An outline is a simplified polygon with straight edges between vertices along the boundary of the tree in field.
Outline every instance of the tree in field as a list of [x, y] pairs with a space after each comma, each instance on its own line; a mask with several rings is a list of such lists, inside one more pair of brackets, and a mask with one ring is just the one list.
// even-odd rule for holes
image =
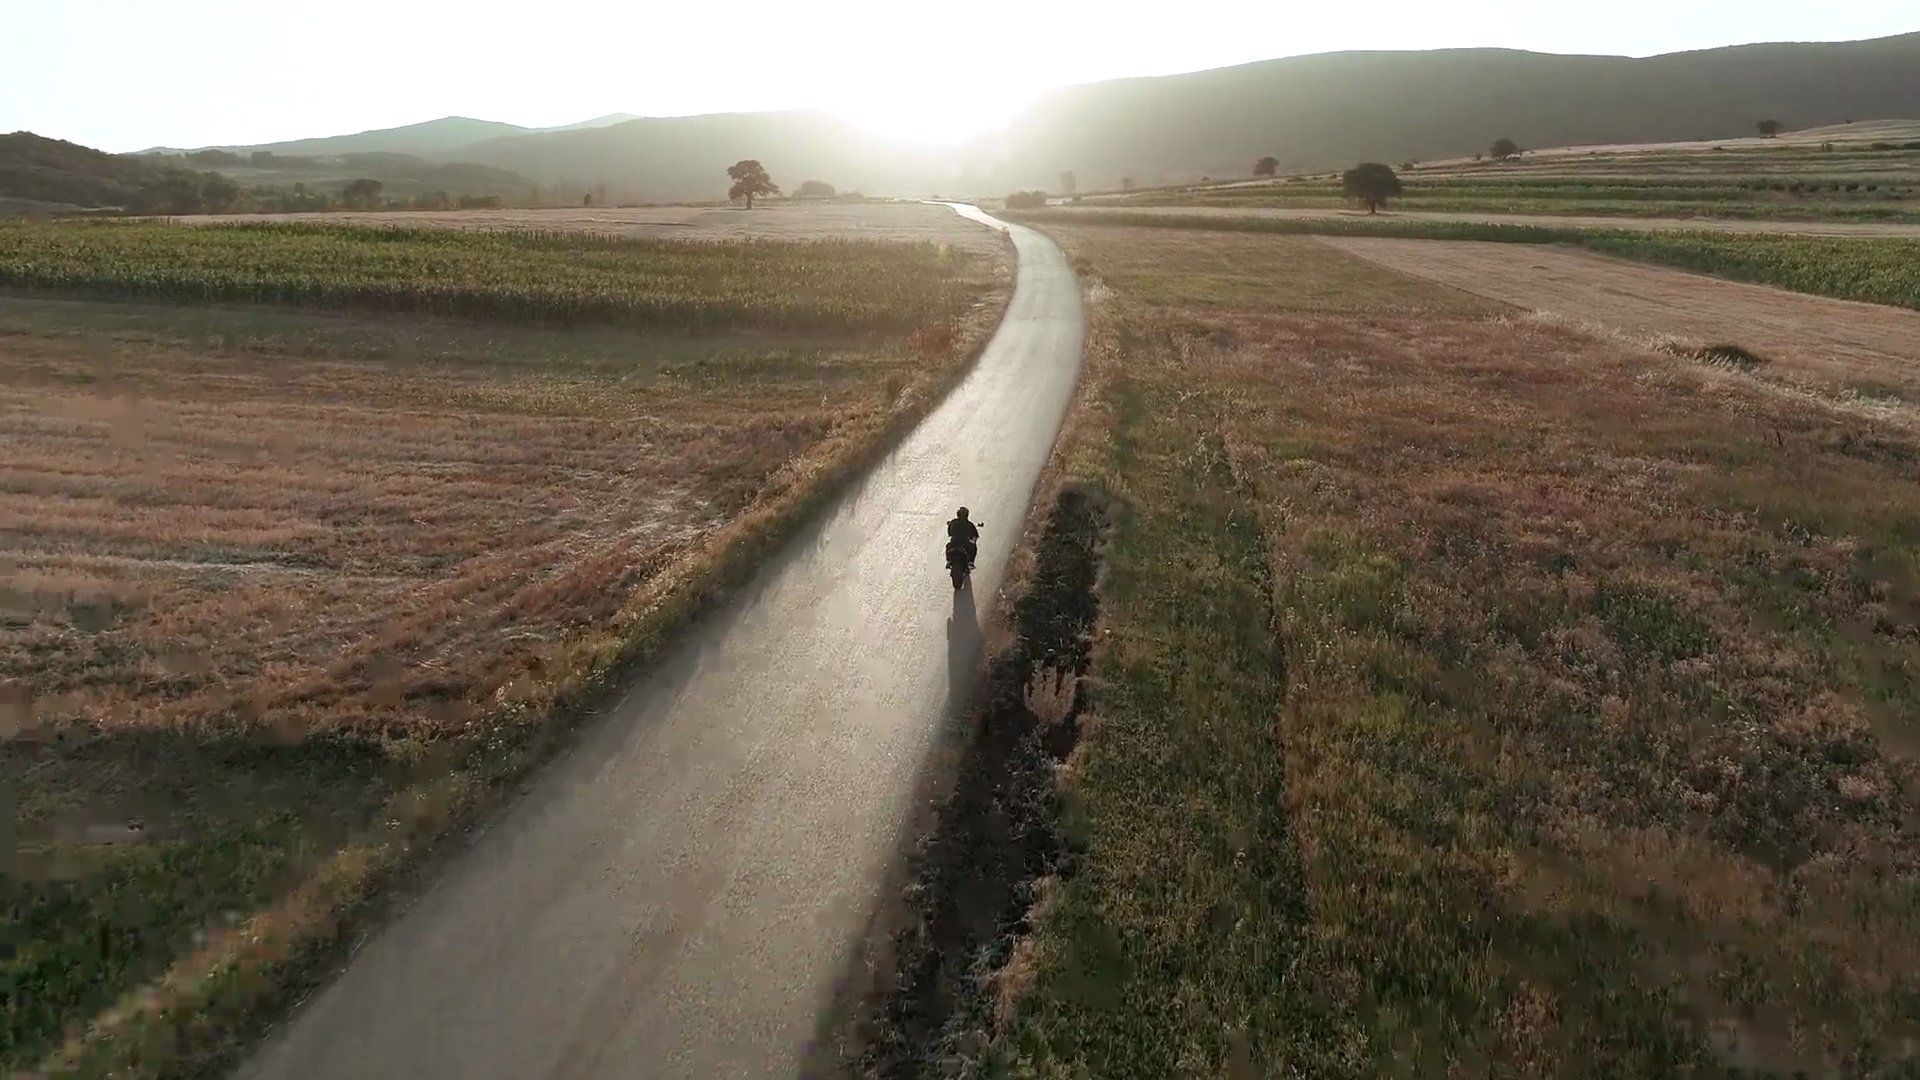
[[1402, 192], [1402, 185], [1395, 171], [1385, 163], [1360, 163], [1342, 175], [1343, 192], [1348, 196], [1367, 205], [1370, 214], [1375, 214], [1386, 201]]
[[756, 159], [744, 159], [727, 168], [728, 175], [734, 182], [729, 191], [729, 198], [733, 200], [744, 200], [748, 210], [752, 209], [754, 198], [758, 196], [776, 195], [780, 193], [778, 185], [773, 182], [764, 166]]
[[201, 192], [203, 207], [208, 213], [221, 213], [231, 211], [241, 199], [242, 190], [237, 183], [216, 173], [208, 173]]
[[383, 185], [380, 181], [369, 178], [360, 178], [349, 182], [341, 191], [341, 201], [344, 206], [354, 209], [376, 209], [380, 206], [383, 189]]
[[796, 190], [794, 194], [796, 198], [834, 198], [838, 192], [832, 185], [822, 181], [814, 180], [806, 180]]
[[1065, 196], [1070, 196], [1075, 193], [1077, 186], [1077, 179], [1073, 171], [1069, 170], [1061, 173], [1059, 179], [1059, 192]]
[[1136, 179], [1132, 176], [1126, 176], [1121, 179], [1122, 190], [1130, 192], [1134, 187]]
[[1253, 169], [1253, 175], [1257, 177], [1268, 177], [1276, 175], [1279, 163], [1277, 158], [1272, 156], [1262, 156], [1256, 163]]
[[1782, 128], [1781, 122], [1775, 119], [1762, 119], [1756, 123], [1756, 128], [1764, 138], [1774, 138]]
[[1520, 155], [1521, 150], [1517, 143], [1508, 138], [1500, 138], [1493, 143], [1489, 152], [1491, 157], [1497, 161], [1504, 161]]

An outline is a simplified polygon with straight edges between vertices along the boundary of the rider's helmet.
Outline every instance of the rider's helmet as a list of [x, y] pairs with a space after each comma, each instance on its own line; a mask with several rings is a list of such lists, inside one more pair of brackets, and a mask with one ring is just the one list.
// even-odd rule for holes
[[969, 515], [969, 510], [963, 506], [957, 509], [957, 518], [961, 520], [966, 520]]

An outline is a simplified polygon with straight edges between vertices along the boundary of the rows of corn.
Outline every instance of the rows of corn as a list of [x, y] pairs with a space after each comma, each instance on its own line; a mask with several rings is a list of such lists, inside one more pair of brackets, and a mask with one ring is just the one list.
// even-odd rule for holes
[[1829, 237], [1774, 234], [1722, 234], [1699, 232], [1635, 232], [1596, 232], [1581, 238], [1584, 246], [1603, 253], [1827, 296], [1920, 309], [1920, 240], [1896, 238]]
[[0, 286], [174, 301], [268, 303], [501, 319], [607, 323], [669, 329], [747, 328], [814, 331], [904, 331], [956, 317], [975, 295], [962, 274], [966, 253], [932, 244], [841, 240], [716, 243], [629, 239], [575, 233], [378, 228], [302, 223], [194, 226], [148, 221], [0, 223]]

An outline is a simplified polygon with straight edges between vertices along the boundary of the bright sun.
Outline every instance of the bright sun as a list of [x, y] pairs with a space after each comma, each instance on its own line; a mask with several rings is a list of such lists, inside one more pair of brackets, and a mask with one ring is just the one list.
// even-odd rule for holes
[[1011, 120], [1024, 102], [1011, 94], [1000, 98], [970, 94], [966, 97], [892, 96], [877, 100], [871, 97], [834, 110], [850, 122], [878, 136], [922, 146], [950, 146], [1003, 127]]

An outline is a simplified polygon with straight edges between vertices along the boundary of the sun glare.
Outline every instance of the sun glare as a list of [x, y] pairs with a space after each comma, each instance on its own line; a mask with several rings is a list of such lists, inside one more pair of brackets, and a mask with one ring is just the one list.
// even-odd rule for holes
[[921, 146], [951, 146], [1004, 127], [1010, 122], [1024, 102], [1019, 98], [965, 97], [892, 97], [882, 100], [870, 98], [834, 110], [851, 123], [877, 136]]

